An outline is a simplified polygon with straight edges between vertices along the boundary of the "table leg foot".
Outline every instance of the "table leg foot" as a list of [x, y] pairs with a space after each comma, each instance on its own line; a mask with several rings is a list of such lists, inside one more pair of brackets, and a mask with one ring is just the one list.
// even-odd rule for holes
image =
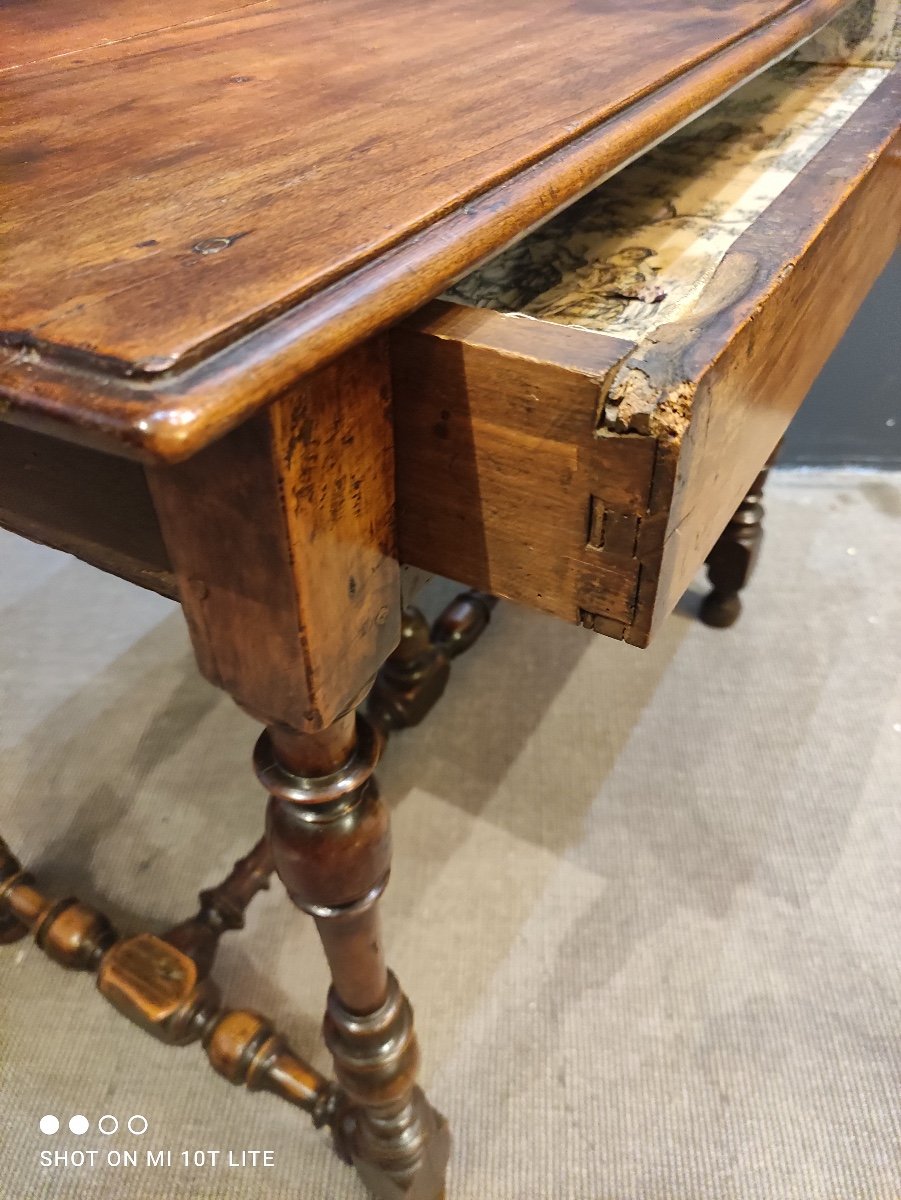
[[446, 1120], [430, 1106], [422, 1091], [414, 1083], [418, 1057], [410, 1005], [391, 974], [385, 1004], [364, 1018], [349, 1012], [331, 989], [324, 1029], [326, 1042], [333, 1056], [337, 1077], [351, 1104], [351, 1159], [370, 1192], [381, 1200], [437, 1200], [444, 1193], [444, 1180], [450, 1149], [450, 1138]]
[[714, 628], [728, 628], [736, 622], [741, 613], [742, 607], [740, 596], [735, 592], [722, 591], [715, 588], [703, 599], [699, 612], [700, 618], [704, 624]]
[[712, 589], [702, 602], [699, 615], [703, 623], [716, 628], [726, 628], [734, 624], [742, 611], [740, 594], [750, 579], [758, 558], [763, 537], [764, 509], [762, 499], [766, 479], [779, 450], [777, 446], [744, 498], [707, 558], [707, 574]]

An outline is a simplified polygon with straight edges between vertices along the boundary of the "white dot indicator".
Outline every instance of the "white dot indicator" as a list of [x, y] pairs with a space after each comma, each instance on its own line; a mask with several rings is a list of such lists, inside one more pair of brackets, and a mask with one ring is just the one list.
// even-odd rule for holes
[[39, 1125], [40, 1131], [46, 1135], [52, 1135], [58, 1132], [60, 1125], [60, 1121], [56, 1116], [47, 1114], [40, 1119]]
[[116, 1117], [110, 1114], [106, 1114], [101, 1117], [98, 1122], [98, 1129], [103, 1134], [109, 1136], [115, 1133], [118, 1129], [118, 1121]]
[[76, 1114], [70, 1118], [68, 1125], [70, 1132], [78, 1136], [80, 1136], [87, 1132], [90, 1126], [90, 1122], [84, 1115]]
[[[130, 1117], [127, 1123], [128, 1128], [131, 1133], [138, 1136], [142, 1135], [147, 1131], [148, 1125], [147, 1119], [143, 1115], [137, 1114]], [[136, 1127], [137, 1123], [141, 1123], [140, 1128]]]

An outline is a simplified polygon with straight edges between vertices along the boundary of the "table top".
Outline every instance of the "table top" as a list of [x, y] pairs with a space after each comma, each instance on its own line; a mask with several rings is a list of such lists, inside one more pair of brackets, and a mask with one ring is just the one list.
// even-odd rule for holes
[[401, 317], [811, 33], [845, 5], [841, 0], [554, 0], [257, 0], [123, 0], [110, 15], [88, 14], [73, 0], [26, 0], [3, 9], [0, 68], [5, 117], [1, 156], [6, 175], [0, 304], [0, 391], [14, 420], [55, 420], [127, 443], [150, 457], [181, 458], [234, 424], [288, 380]]

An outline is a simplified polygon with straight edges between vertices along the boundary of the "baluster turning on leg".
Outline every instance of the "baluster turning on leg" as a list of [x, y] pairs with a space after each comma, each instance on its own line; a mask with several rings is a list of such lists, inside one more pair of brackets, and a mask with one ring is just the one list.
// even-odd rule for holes
[[320, 733], [299, 733], [271, 726], [259, 740], [254, 758], [258, 777], [270, 793], [267, 826], [275, 868], [294, 904], [314, 917], [332, 975], [324, 1027], [325, 1037], [350, 1108], [344, 1131], [354, 1164], [370, 1190], [382, 1200], [439, 1200], [450, 1145], [446, 1123], [429, 1105], [415, 1081], [419, 1058], [410, 1005], [384, 961], [379, 918], [379, 898], [387, 883], [390, 865], [390, 835], [387, 809], [381, 801], [373, 775], [384, 737], [368, 719], [351, 712]]
[[425, 617], [418, 608], [409, 607], [403, 612], [400, 643], [380, 671], [370, 694], [367, 707], [368, 714], [386, 733], [419, 724], [443, 695], [449, 675], [451, 661], [472, 647], [488, 626], [497, 597], [471, 589], [457, 596], [436, 619], [430, 630]]
[[740, 593], [749, 581], [759, 555], [763, 534], [764, 507], [762, 501], [764, 485], [781, 446], [781, 441], [774, 450], [707, 558], [707, 573], [712, 589], [702, 602], [699, 616], [705, 624], [719, 628], [729, 627], [737, 620], [742, 608]]

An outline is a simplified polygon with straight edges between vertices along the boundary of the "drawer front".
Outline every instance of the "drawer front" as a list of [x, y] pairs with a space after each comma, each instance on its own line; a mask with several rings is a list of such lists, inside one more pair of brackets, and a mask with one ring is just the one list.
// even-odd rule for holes
[[688, 310], [641, 338], [618, 335], [438, 301], [394, 332], [392, 347], [397, 456], [399, 541], [402, 560], [643, 646], [678, 600], [768, 456], [899, 239], [901, 231], [901, 170], [896, 136], [901, 79], [896, 69], [734, 242]]
[[596, 418], [603, 409], [610, 371], [621, 361], [630, 344], [498, 315], [436, 302], [394, 338], [395, 455], [397, 460], [398, 522], [402, 560], [570, 619], [577, 619], [574, 596], [602, 597], [615, 619], [626, 620], [635, 606], [636, 572], [596, 548], [590, 526], [599, 519], [601, 503], [627, 514], [645, 509], [649, 499], [656, 451], [649, 438], [618, 438], [615, 444], [595, 437]]

